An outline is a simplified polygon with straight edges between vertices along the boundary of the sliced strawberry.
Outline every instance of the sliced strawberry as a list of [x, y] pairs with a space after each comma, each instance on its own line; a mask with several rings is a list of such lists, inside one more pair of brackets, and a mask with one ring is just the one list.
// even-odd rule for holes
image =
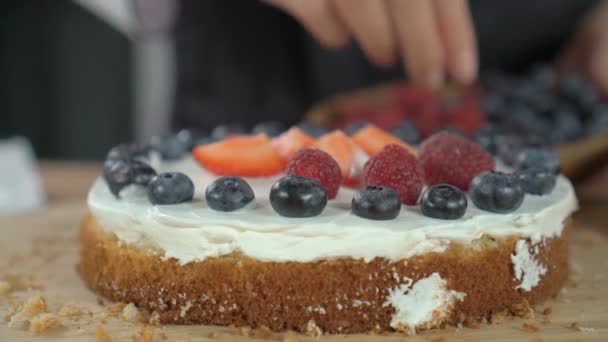
[[374, 156], [383, 149], [386, 145], [395, 144], [402, 146], [414, 154], [416, 153], [415, 149], [400, 139], [384, 131], [373, 125], [369, 124], [353, 135], [352, 140], [365, 152], [370, 156]]
[[272, 140], [272, 145], [282, 159], [286, 161], [290, 160], [294, 154], [298, 151], [302, 149], [310, 146], [315, 143], [315, 139], [305, 133], [300, 129], [296, 127], [293, 127]]
[[203, 167], [212, 172], [219, 175], [246, 176], [270, 176], [281, 172], [285, 166], [285, 162], [274, 149], [271, 144], [271, 139], [265, 135], [261, 134], [253, 136], [232, 136], [222, 141], [210, 144], [197, 146], [193, 151], [193, 156]]
[[340, 167], [344, 180], [350, 179], [347, 182], [354, 182], [354, 180], [350, 180], [354, 161], [354, 156], [356, 147], [349, 137], [346, 134], [339, 130], [335, 130], [318, 138], [316, 142], [313, 146], [331, 155], [337, 162]]

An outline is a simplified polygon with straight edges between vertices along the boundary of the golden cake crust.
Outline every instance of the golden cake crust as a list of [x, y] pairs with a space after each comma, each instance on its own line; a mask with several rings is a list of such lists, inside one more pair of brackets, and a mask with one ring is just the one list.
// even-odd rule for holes
[[394, 262], [379, 257], [369, 262], [347, 258], [304, 263], [298, 262], [265, 262], [235, 254], [182, 265], [173, 259], [164, 260], [160, 254], [119, 243], [115, 235], [102, 230], [93, 215], [88, 214], [81, 224], [81, 246], [79, 270], [88, 287], [115, 301], [130, 302], [157, 313], [161, 323], [230, 325], [258, 327], [265, 326], [277, 332], [290, 329], [307, 332], [316, 327], [327, 333], [352, 333], [392, 329], [389, 324], [395, 309], [390, 305], [384, 305], [390, 290], [403, 283], [403, 276], [415, 281], [437, 272], [446, 281], [449, 289], [466, 293], [465, 300], [455, 302], [452, 310], [439, 325], [478, 321], [506, 311], [520, 315], [525, 314], [527, 303], [535, 304], [558, 294], [568, 275], [568, 226], [561, 236], [540, 242], [535, 258], [548, 268], [539, 283], [528, 292], [513, 289], [520, 283], [515, 279], [511, 257], [519, 238], [511, 237], [499, 240], [483, 236], [469, 246], [453, 245], [442, 253], [429, 253]]

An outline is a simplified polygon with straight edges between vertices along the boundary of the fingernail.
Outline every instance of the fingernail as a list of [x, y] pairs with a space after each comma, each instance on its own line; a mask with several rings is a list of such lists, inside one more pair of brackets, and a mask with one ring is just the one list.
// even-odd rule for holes
[[457, 55], [455, 61], [455, 65], [454, 76], [460, 81], [466, 84], [470, 83], [474, 81], [477, 75], [477, 57], [468, 49], [464, 50]]

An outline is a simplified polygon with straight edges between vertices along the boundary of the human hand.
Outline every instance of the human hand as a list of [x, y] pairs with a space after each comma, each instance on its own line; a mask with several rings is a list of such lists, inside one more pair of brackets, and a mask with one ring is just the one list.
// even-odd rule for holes
[[575, 70], [581, 71], [593, 80], [605, 95], [608, 95], [608, 1], [605, 1], [592, 10], [589, 15], [582, 20], [579, 30], [575, 36], [558, 59], [558, 64], [560, 71], [565, 72]]
[[403, 57], [406, 69], [412, 81], [436, 89], [442, 85], [446, 76], [450, 76], [457, 82], [468, 84], [475, 80], [478, 66], [476, 40], [471, 18], [466, 0], [263, 0], [266, 2], [280, 8], [295, 18], [326, 47], [333, 48], [344, 47], [353, 37], [373, 64], [386, 67], [394, 64], [399, 56]]

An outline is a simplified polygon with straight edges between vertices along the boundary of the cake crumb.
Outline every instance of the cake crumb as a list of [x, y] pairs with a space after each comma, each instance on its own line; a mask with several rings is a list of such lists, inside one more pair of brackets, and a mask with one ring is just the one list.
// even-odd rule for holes
[[153, 342], [155, 333], [153, 329], [151, 329], [144, 325], [141, 325], [138, 330], [136, 334], [137, 335], [132, 336], [132, 340], [134, 341], [149, 342]]
[[43, 334], [49, 331], [57, 329], [63, 327], [61, 320], [54, 314], [48, 313], [41, 313], [30, 319], [30, 326], [29, 331], [37, 335]]
[[213, 339], [218, 337], [220, 335], [217, 332], [213, 331], [212, 331], [207, 334], [207, 336], [208, 338]]
[[153, 311], [148, 320], [148, 324], [153, 325], [160, 325], [160, 315], [157, 311]]
[[535, 317], [534, 311], [527, 300], [525, 298], [522, 302], [515, 304], [512, 305], [510, 309], [513, 315], [527, 319], [534, 319]]
[[430, 341], [435, 342], [447, 342], [447, 338], [445, 336], [441, 335], [440, 336], [432, 337], [431, 336]]
[[96, 300], [97, 304], [101, 306], [105, 306], [105, 302], [104, 301], [101, 297], [97, 297]]
[[523, 323], [522, 326], [522, 328], [525, 332], [530, 333], [535, 333], [539, 331], [540, 329], [535, 325], [531, 323]]
[[74, 303], [66, 303], [60, 308], [59, 313], [58, 311], [59, 316], [65, 317], [69, 317], [73, 318], [75, 317], [79, 317], [83, 315], [83, 310]]
[[273, 338], [274, 334], [270, 329], [264, 326], [260, 327], [262, 328], [256, 329], [255, 334], [254, 333], [255, 338], [268, 340]]
[[498, 325], [503, 323], [506, 317], [506, 313], [502, 311], [500, 312], [496, 312], [491, 315], [490, 321], [492, 325]]
[[464, 321], [463, 324], [465, 327], [473, 329], [478, 329], [480, 328], [480, 324], [479, 320], [475, 320], [477, 319], [467, 317]]
[[97, 341], [100, 342], [112, 342], [112, 340], [108, 333], [107, 332], [103, 327], [104, 326], [99, 325], [98, 327], [97, 325], [96, 331]]
[[599, 329], [594, 328], [590, 327], [578, 326], [577, 329], [579, 331], [588, 334], [596, 335], [599, 334]]
[[285, 333], [283, 337], [283, 342], [298, 342], [298, 339], [296, 333], [290, 330]]
[[571, 321], [571, 323], [570, 321], [566, 327], [573, 330], [578, 330], [578, 322], [576, 321]]
[[39, 295], [31, 297], [24, 302], [23, 305], [18, 308], [14, 314], [10, 319], [8, 326], [12, 328], [22, 328], [26, 327], [30, 320], [37, 315], [45, 312], [48, 310], [46, 301], [45, 297]]
[[125, 320], [130, 321], [135, 321], [138, 319], [139, 315], [139, 311], [137, 308], [133, 303], [130, 303], [123, 308], [121, 317]]
[[551, 321], [548, 315], [546, 316], [544, 316], [543, 319], [541, 323], [545, 326], [551, 325], [552, 322]]
[[9, 294], [12, 290], [12, 286], [8, 281], [0, 280], [0, 295], [5, 295]]
[[114, 303], [105, 307], [105, 312], [111, 316], [116, 317], [118, 317], [122, 312], [126, 305], [127, 304], [121, 303]]
[[248, 327], [233, 327], [232, 332], [233, 336], [234, 335], [245, 337], [249, 337], [250, 331], [251, 329]]
[[547, 316], [551, 314], [552, 312], [552, 308], [550, 307], [548, 307], [544, 309], [542, 313], [543, 315]]

